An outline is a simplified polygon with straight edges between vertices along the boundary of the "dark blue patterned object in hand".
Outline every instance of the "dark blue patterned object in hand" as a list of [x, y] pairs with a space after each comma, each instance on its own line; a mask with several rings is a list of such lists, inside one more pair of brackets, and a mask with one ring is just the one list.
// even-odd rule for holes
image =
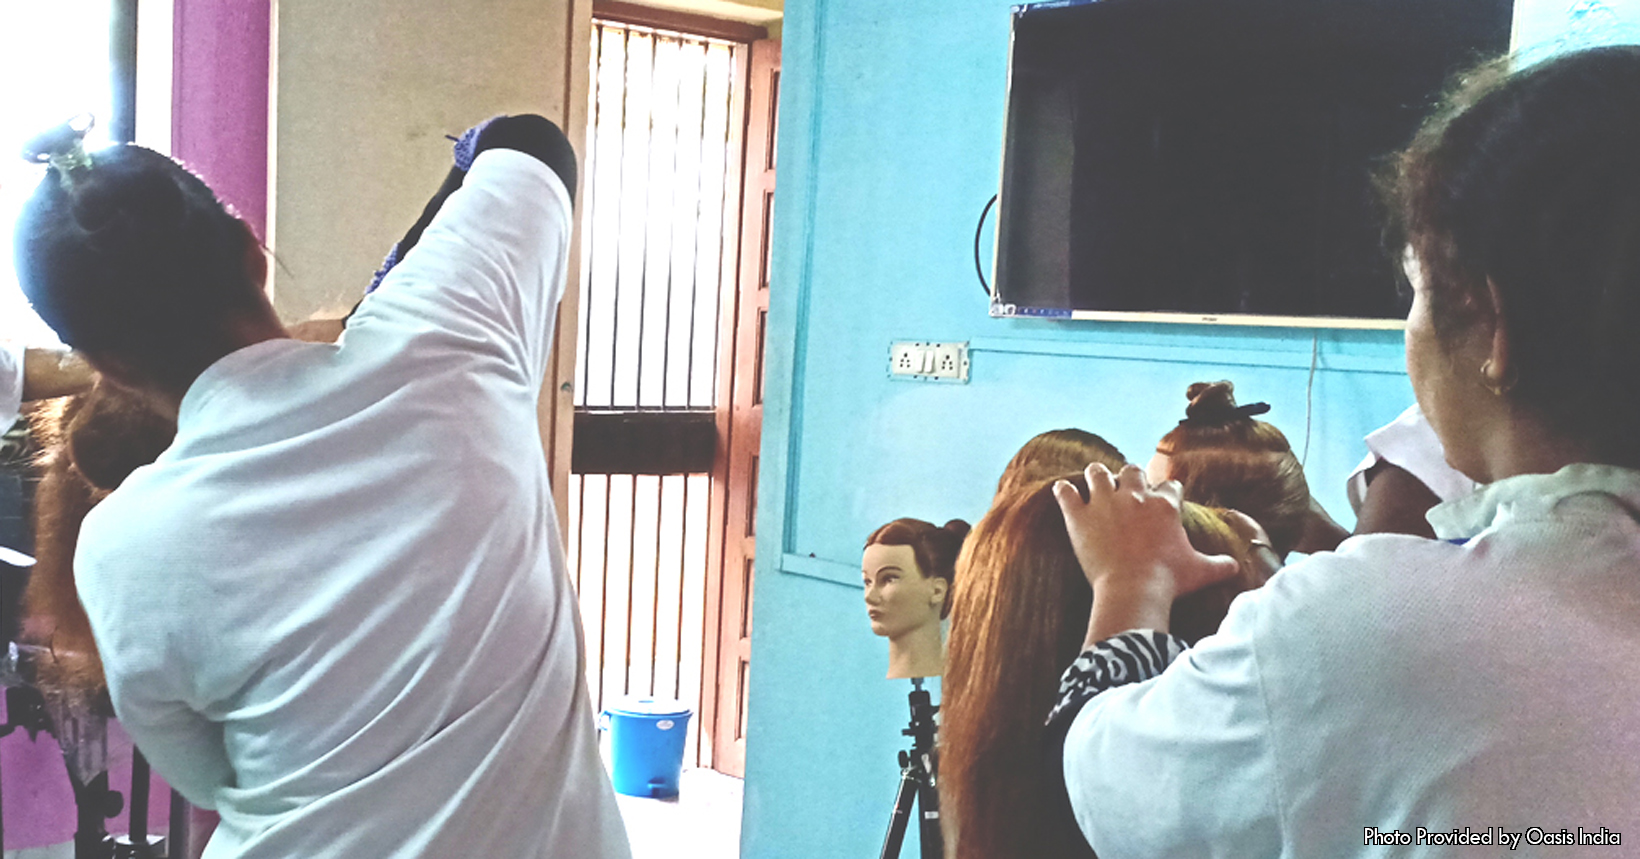
[[374, 292], [394, 266], [400, 261], [400, 244], [395, 244], [386, 257], [380, 268], [376, 271], [371, 282], [365, 291], [366, 296]]
[[492, 117], [468, 129], [461, 137], [457, 139], [454, 148], [454, 159], [456, 168], [464, 172], [470, 169], [472, 163], [478, 153], [477, 142], [484, 129], [497, 119], [502, 117]]

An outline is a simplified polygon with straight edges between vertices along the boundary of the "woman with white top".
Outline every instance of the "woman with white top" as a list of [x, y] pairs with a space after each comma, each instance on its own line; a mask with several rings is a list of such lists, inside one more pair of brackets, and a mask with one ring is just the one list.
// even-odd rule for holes
[[1515, 71], [1495, 64], [1472, 75], [1400, 158], [1389, 196], [1407, 245], [1414, 299], [1406, 330], [1408, 371], [1419, 402], [1452, 465], [1482, 486], [1429, 512], [1438, 540], [1387, 534], [1360, 536], [1287, 568], [1235, 602], [1220, 631], [1191, 648], [1165, 633], [1173, 597], [1234, 573], [1235, 564], [1192, 551], [1179, 526], [1177, 484], [1150, 486], [1141, 470], [1090, 468], [1087, 495], [1065, 482], [1056, 487], [1073, 545], [1094, 592], [1085, 649], [1067, 673], [1050, 731], [1063, 738], [1064, 780], [1078, 826], [1101, 857], [1415, 855], [1446, 844], [1440, 855], [1487, 855], [1548, 844], [1556, 855], [1615, 855], [1610, 847], [1640, 832], [1640, 496], [1640, 162], [1640, 46], [1597, 48]]
[[565, 569], [536, 411], [567, 268], [577, 162], [567, 137], [545, 117], [502, 116], [470, 131], [456, 146], [456, 165], [334, 344], [298, 342], [278, 319], [264, 290], [267, 261], [253, 234], [193, 175], [161, 154], [132, 145], [87, 153], [69, 135], [48, 134], [32, 152], [51, 166], [18, 221], [18, 279], [40, 316], [101, 373], [177, 422], [176, 439], [156, 461], [133, 472], [85, 518], [74, 553], [74, 577], [117, 716], [157, 771], [189, 800], [222, 815], [204, 855], [216, 859], [475, 857], [627, 859], [630, 850], [601, 760], [583, 674], [578, 611]]

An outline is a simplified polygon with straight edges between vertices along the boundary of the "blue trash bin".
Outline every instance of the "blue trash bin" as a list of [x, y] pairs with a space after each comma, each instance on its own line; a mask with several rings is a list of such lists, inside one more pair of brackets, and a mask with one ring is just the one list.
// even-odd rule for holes
[[600, 714], [600, 728], [610, 732], [611, 778], [615, 791], [628, 796], [669, 797], [678, 795], [687, 725], [693, 712], [677, 700], [632, 697], [622, 699]]

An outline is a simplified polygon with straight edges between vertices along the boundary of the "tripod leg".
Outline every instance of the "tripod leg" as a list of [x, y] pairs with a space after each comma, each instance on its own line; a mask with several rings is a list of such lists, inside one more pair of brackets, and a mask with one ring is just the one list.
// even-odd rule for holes
[[922, 754], [919, 763], [912, 767], [916, 770], [918, 799], [920, 815], [920, 859], [943, 859], [944, 851], [939, 800], [935, 772], [935, 763], [930, 754]]
[[909, 764], [903, 768], [889, 827], [879, 859], [898, 859], [917, 793], [917, 780]]
[[103, 823], [104, 819], [111, 816], [108, 811], [118, 812], [118, 805], [111, 809], [110, 805], [117, 802], [123, 805], [123, 798], [108, 789], [108, 774], [106, 770], [96, 774], [89, 782], [81, 784], [71, 773], [71, 783], [75, 791], [78, 821], [75, 836], [75, 859], [106, 859], [113, 855], [113, 847]]
[[148, 859], [148, 826], [150, 779], [151, 771], [148, 763], [140, 751], [134, 748], [133, 753], [131, 790], [128, 805], [128, 835], [129, 841], [142, 859]]
[[189, 807], [180, 794], [173, 789], [171, 793], [169, 832], [167, 843], [167, 859], [188, 859], [190, 854]]

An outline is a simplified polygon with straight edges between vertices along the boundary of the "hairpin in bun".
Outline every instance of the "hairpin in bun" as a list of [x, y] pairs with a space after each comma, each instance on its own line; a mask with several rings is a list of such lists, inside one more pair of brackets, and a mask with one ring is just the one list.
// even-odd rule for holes
[[60, 180], [66, 191], [76, 179], [92, 168], [93, 160], [84, 147], [84, 138], [96, 121], [89, 112], [76, 116], [30, 139], [23, 147], [22, 157], [32, 163], [45, 163], [58, 172]]
[[1268, 403], [1259, 402], [1237, 407], [1233, 394], [1234, 386], [1229, 380], [1211, 383], [1199, 382], [1191, 385], [1187, 392], [1190, 402], [1184, 419], [1180, 421], [1180, 425], [1223, 425], [1239, 420], [1248, 420], [1255, 416], [1269, 412], [1271, 408]]

